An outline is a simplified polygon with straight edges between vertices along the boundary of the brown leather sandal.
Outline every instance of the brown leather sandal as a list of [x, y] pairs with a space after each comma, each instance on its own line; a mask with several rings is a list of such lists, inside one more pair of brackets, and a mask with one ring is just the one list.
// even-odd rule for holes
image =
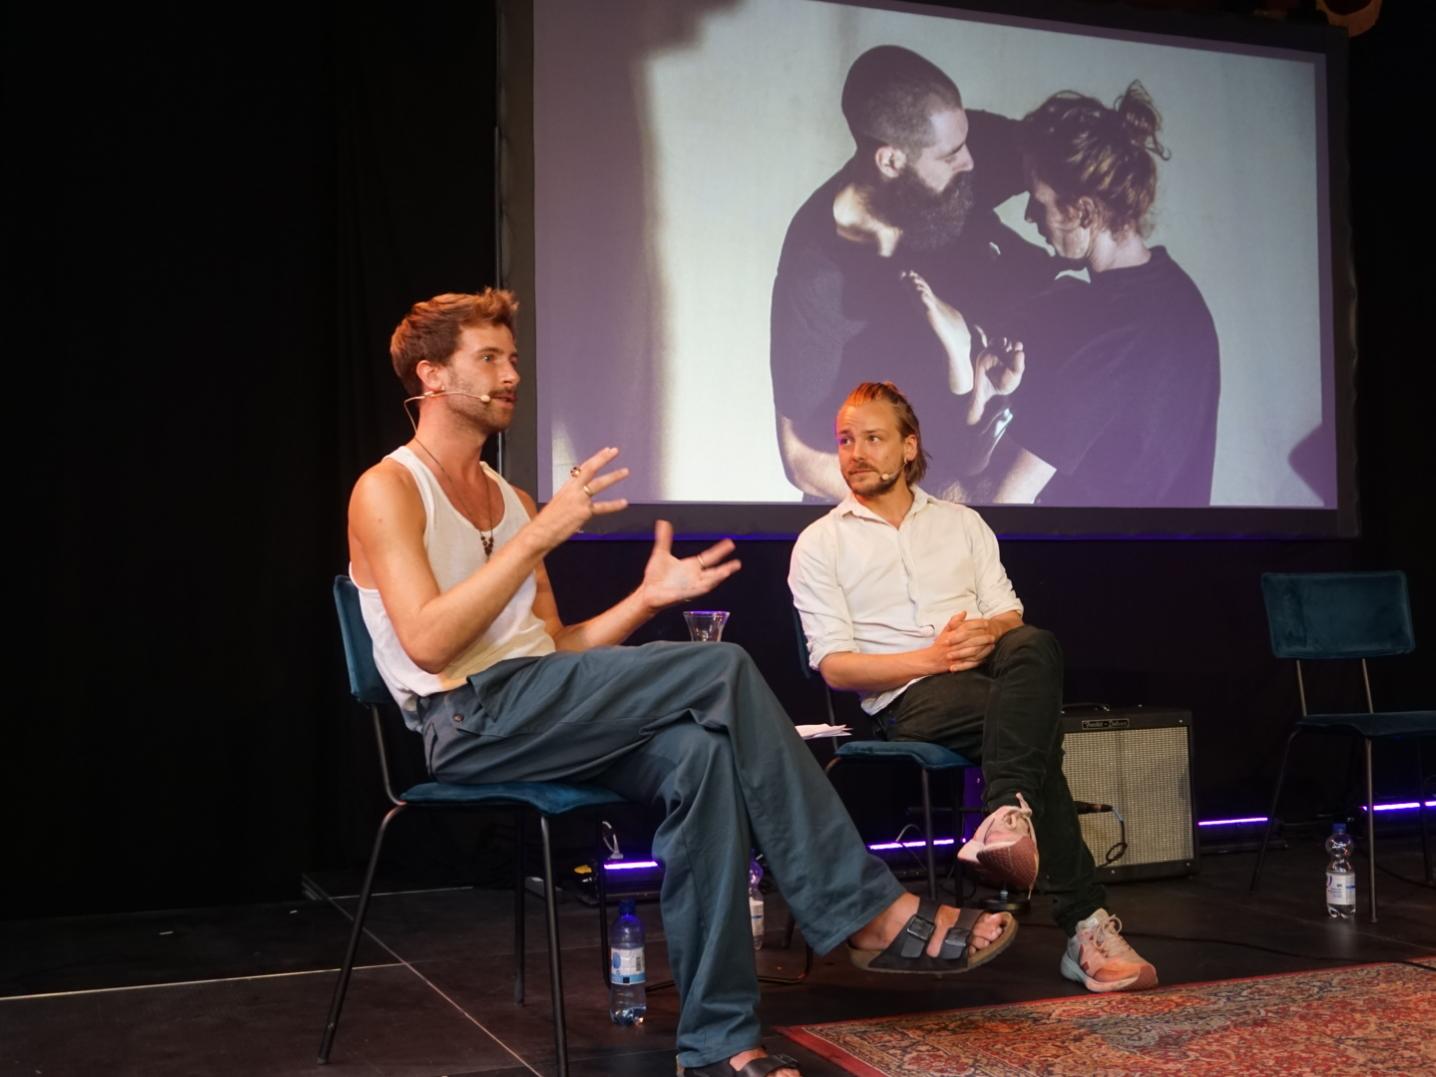
[[726, 1059], [699, 1067], [680, 1067], [680, 1077], [763, 1077], [785, 1068], [800, 1070], [799, 1062], [783, 1054], [770, 1054], [752, 1060], [738, 1070], [731, 1067]]

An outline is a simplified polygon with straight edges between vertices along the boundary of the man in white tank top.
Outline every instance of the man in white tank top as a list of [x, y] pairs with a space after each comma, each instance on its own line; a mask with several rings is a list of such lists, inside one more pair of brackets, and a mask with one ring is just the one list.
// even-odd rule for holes
[[423, 732], [431, 773], [449, 782], [575, 780], [604, 785], [631, 800], [668, 807], [652, 850], [664, 866], [662, 910], [670, 962], [683, 1004], [678, 1027], [679, 1064], [690, 1077], [797, 1077], [793, 1061], [763, 1052], [756, 1012], [758, 989], [751, 952], [746, 867], [752, 844], [761, 848], [805, 936], [820, 953], [846, 943], [854, 962], [893, 972], [961, 972], [984, 962], [1006, 947], [1017, 929], [1010, 917], [918, 902], [866, 848], [838, 798], [747, 654], [733, 645], [661, 643], [619, 648], [629, 634], [665, 606], [705, 594], [739, 569], [730, 539], [685, 559], [671, 553], [671, 527], [660, 522], [642, 582], [616, 605], [579, 625], [562, 624], [542, 558], [596, 515], [621, 511], [627, 502], [605, 494], [629, 472], [612, 466], [619, 449], [606, 447], [581, 464], [542, 510], [479, 460], [486, 439], [510, 425], [520, 382], [512, 294], [489, 289], [480, 295], [445, 294], [415, 305], [392, 336], [390, 357], [420, 415], [412, 441], [367, 471], [354, 487], [349, 510], [350, 573], [361, 594], [379, 668], [411, 726]]

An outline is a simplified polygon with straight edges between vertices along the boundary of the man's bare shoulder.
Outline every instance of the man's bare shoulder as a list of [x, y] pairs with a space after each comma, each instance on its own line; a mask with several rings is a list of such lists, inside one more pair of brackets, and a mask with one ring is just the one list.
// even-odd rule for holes
[[355, 483], [348, 506], [348, 533], [351, 568], [355, 582], [364, 587], [378, 586], [372, 567], [373, 558], [395, 549], [420, 549], [425, 522], [425, 511], [416, 480], [402, 464], [387, 458], [365, 471]]
[[535, 501], [528, 492], [516, 486], [509, 485], [531, 518], [535, 517], [538, 513], [538, 509]]
[[386, 457], [365, 471], [356, 482], [351, 494], [350, 505], [351, 516], [356, 510], [421, 506], [417, 483], [407, 468], [393, 459]]

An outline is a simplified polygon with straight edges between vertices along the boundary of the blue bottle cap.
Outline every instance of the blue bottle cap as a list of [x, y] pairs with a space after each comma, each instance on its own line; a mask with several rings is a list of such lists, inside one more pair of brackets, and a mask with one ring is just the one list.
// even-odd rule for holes
[[1345, 834], [1347, 831], [1347, 825], [1343, 822], [1336, 822], [1333, 826], [1333, 834]]
[[622, 898], [619, 904], [619, 915], [636, 915], [636, 900], [631, 898]]

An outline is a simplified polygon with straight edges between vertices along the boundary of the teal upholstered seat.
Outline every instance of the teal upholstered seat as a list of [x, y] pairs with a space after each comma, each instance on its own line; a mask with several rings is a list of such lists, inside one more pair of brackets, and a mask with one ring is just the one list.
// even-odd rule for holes
[[862, 758], [907, 761], [929, 771], [973, 767], [977, 765], [966, 757], [948, 748], [932, 743], [917, 741], [856, 740], [845, 743], [837, 749], [836, 756], [845, 759], [857, 759]]
[[1266, 573], [1261, 580], [1273, 655], [1299, 660], [1359, 659], [1411, 653], [1415, 645], [1404, 572]]
[[[568, 1073], [559, 940], [548, 820], [575, 810], [622, 803], [623, 797], [597, 786], [557, 782], [517, 782], [464, 785], [425, 781], [395, 793], [384, 731], [385, 712], [398, 712], [374, 662], [371, 639], [361, 614], [357, 589], [346, 575], [334, 580], [333, 591], [342, 636], [351, 694], [370, 711], [379, 748], [385, 791], [393, 805], [379, 826], [361, 891], [349, 942], [322, 1039], [319, 1061], [328, 1060], [362, 931], [384, 836], [391, 821], [406, 808], [453, 809], [490, 809], [504, 807], [535, 811], [539, 818], [542, 843], [553, 1021], [559, 1074]], [[515, 879], [515, 1001], [522, 1003], [524, 988], [524, 884], [521, 813]], [[596, 876], [599, 899], [599, 924], [604, 954], [607, 950], [602, 870]], [[398, 726], [397, 715], [389, 720]]]
[[427, 781], [412, 786], [399, 795], [408, 805], [453, 806], [523, 805], [549, 817], [558, 816], [577, 809], [623, 802], [621, 796], [601, 787], [557, 782], [516, 782], [481, 785], [460, 785]]
[[[1295, 661], [1301, 712], [1284, 746], [1265, 830], [1249, 889], [1256, 890], [1265, 853], [1273, 830], [1291, 744], [1302, 733], [1342, 734], [1362, 737], [1365, 761], [1365, 799], [1370, 911], [1373, 922], [1377, 919], [1374, 792], [1372, 784], [1372, 746], [1375, 741], [1410, 739], [1415, 742], [1425, 875], [1429, 881], [1432, 876], [1421, 738], [1436, 734], [1436, 710], [1377, 711], [1374, 706], [1367, 659], [1410, 654], [1415, 645], [1405, 574], [1399, 571], [1290, 574], [1267, 573], [1261, 579], [1272, 651], [1276, 657]], [[1301, 662], [1357, 659], [1361, 665], [1367, 705], [1364, 711], [1324, 712], [1310, 709]]]
[[[940, 745], [918, 741], [891, 741], [880, 738], [874, 739], [856, 739], [845, 742], [837, 748], [827, 768], [830, 772], [841, 761], [863, 761], [913, 764], [919, 768], [923, 818], [923, 829], [926, 846], [926, 868], [929, 897], [935, 900], [937, 896], [934, 827], [932, 819], [930, 774], [935, 771], [946, 771], [976, 767], [975, 763], [958, 753]], [[792, 614], [799, 665], [805, 677], [822, 685], [828, 723], [832, 724], [835, 718], [831, 697], [820, 673], [811, 667], [806, 639], [798, 612], [793, 608]], [[955, 819], [968, 810], [960, 802], [960, 792], [955, 807]]]

